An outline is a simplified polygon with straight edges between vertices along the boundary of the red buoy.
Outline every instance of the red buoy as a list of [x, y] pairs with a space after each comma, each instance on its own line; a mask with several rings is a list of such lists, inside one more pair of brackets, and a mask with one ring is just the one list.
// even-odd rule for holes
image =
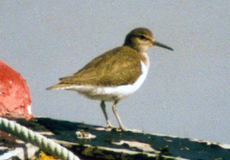
[[29, 88], [27, 84], [25, 79], [17, 72], [14, 70], [9, 66], [7, 64], [0, 60], [0, 116], [12, 118], [22, 118], [31, 119], [33, 116], [31, 110], [31, 98]]

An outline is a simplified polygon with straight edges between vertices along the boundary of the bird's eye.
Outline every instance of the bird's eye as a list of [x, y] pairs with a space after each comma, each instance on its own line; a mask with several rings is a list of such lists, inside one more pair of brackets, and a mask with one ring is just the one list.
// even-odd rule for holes
[[142, 35], [141, 34], [140, 39], [145, 40], [146, 40], [148, 39], [144, 36]]

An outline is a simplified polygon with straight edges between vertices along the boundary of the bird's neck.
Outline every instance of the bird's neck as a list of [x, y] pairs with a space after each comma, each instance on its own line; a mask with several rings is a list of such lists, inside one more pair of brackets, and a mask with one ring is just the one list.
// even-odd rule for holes
[[149, 57], [147, 52], [139, 52], [141, 55], [141, 61], [145, 64], [148, 69], [149, 66]]
[[132, 45], [132, 42], [131, 44], [126, 42], [123, 46], [127, 46], [133, 49], [139, 53], [141, 57], [141, 61], [145, 64], [148, 69], [149, 66], [149, 59], [147, 51], [149, 47], [148, 46]]
[[124, 46], [128, 46], [140, 53], [142, 53], [147, 52], [147, 51], [149, 48], [149, 46], [145, 45], [130, 43], [131, 44], [127, 43], [127, 45], [125, 42]]

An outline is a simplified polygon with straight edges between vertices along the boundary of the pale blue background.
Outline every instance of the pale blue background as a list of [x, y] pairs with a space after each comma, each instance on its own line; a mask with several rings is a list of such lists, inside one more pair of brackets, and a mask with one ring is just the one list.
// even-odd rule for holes
[[[150, 68], [148, 76], [144, 84], [138, 92], [118, 104], [118, 110], [125, 126], [131, 129], [143, 130], [147, 132], [208, 140], [230, 144], [230, 41], [230, 1], [224, 0], [203, 0], [185, 1], [179, 0], [175, 1], [167, 0], [145, 1], [111, 1], [106, 0], [90, 1], [35, 1], [25, 0], [15, 1], [1, 0], [0, 5], [0, 59], [9, 64], [24, 76], [30, 87], [33, 105], [32, 110], [35, 115], [100, 125], [105, 125], [105, 121], [98, 101], [91, 101], [74, 92], [66, 91], [46, 91], [45, 88], [58, 83], [58, 78], [73, 74], [93, 58], [110, 49], [123, 44], [124, 38], [129, 31], [137, 27], [147, 27], [154, 33], [157, 40], [174, 48], [174, 52], [155, 47], [149, 50], [150, 62]], [[109, 116], [113, 123], [117, 125], [111, 110], [111, 103], [108, 104]]]

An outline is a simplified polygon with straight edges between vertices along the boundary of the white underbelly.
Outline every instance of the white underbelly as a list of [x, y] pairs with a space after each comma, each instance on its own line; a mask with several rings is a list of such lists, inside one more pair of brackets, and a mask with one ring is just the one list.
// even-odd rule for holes
[[91, 99], [107, 101], [111, 101], [118, 100], [125, 98], [129, 96], [139, 89], [140, 87], [143, 83], [146, 78], [148, 71], [148, 66], [141, 62], [142, 72], [142, 73], [135, 83], [127, 85], [117, 86], [108, 87], [94, 86], [72, 86], [69, 88], [64, 88], [68, 90], [73, 90]]

